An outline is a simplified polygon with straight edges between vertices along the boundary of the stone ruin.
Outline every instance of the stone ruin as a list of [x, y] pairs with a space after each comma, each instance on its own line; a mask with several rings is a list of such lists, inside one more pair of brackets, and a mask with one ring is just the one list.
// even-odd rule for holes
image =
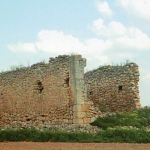
[[139, 73], [138, 66], [134, 63], [129, 63], [123, 66], [107, 66], [101, 67], [95, 70], [84, 73], [84, 68], [86, 65], [86, 60], [80, 55], [74, 55], [72, 56], [64, 55], [54, 58], [50, 58], [49, 63], [39, 63], [35, 64], [30, 67], [27, 67], [17, 70], [0, 73], [0, 129], [7, 128], [32, 128], [30, 127], [38, 128], [47, 127], [54, 125], [88, 124], [92, 122], [97, 118], [103, 116], [105, 112], [130, 111], [141, 107], [140, 103], [138, 83], [139, 81]]

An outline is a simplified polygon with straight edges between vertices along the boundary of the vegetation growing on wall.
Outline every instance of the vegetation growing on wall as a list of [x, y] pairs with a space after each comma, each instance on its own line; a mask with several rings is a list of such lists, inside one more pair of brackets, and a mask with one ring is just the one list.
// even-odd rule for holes
[[119, 64], [115, 63], [117, 64], [112, 63], [111, 65], [109, 64], [108, 64], [101, 65], [97, 68], [86, 72], [91, 72], [89, 71], [95, 72], [95, 71], [108, 69], [112, 67], [121, 67], [129, 64], [131, 62], [128, 60], [124, 61], [126, 62], [117, 63]]

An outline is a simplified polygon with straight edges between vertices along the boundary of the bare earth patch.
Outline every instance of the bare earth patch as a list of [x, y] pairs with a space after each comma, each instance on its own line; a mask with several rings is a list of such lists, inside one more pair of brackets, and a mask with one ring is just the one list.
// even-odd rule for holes
[[150, 143], [148, 144], [138, 144], [120, 143], [65, 143], [43, 142], [44, 143], [38, 142], [0, 142], [0, 150], [150, 150]]

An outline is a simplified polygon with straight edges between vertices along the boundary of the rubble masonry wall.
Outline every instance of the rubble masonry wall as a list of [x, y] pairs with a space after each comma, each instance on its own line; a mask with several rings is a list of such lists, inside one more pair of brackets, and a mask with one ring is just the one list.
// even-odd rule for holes
[[40, 128], [55, 124], [69, 124], [78, 123], [78, 119], [77, 115], [78, 109], [77, 104], [83, 104], [84, 98], [84, 91], [83, 85], [84, 69], [86, 62], [80, 55], [72, 56], [68, 56], [60, 56], [57, 58], [52, 58], [48, 64], [42, 63], [35, 64], [30, 67], [21, 69], [14, 71], [5, 72], [0, 74], [0, 128], [7, 127], [15, 128], [17, 127], [21, 128], [36, 127]]
[[17, 70], [0, 73], [0, 129], [5, 128], [29, 128], [33, 127], [38, 129], [45, 128], [49, 128], [51, 125], [88, 124], [93, 121], [98, 117], [102, 115], [104, 110], [113, 112], [118, 111], [128, 111], [140, 107], [138, 86], [139, 76], [138, 66], [133, 63], [124, 66], [116, 67], [104, 67], [88, 72], [84, 74], [84, 68], [86, 65], [86, 59], [82, 58], [81, 55], [74, 55], [72, 56], [65, 55], [54, 58], [50, 58], [49, 64], [42, 63], [38, 63], [28, 67]]
[[93, 101], [94, 105], [98, 107], [101, 111], [108, 111], [112, 112], [121, 111], [130, 111], [141, 106], [140, 104], [139, 91], [138, 83], [139, 81], [139, 73], [138, 66], [134, 63], [130, 63], [123, 66], [107, 66], [101, 67], [97, 69], [86, 73], [85, 76], [86, 83], [87, 87], [87, 99], [91, 101]]

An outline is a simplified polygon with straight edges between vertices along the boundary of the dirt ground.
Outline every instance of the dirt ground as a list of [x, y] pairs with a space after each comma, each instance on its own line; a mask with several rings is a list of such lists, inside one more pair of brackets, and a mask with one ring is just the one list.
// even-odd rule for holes
[[118, 143], [59, 143], [47, 142], [43, 143], [37, 142], [38, 143], [34, 142], [0, 142], [0, 150], [150, 150], [150, 143], [148, 144], [134, 144], [122, 143], [124, 144]]

